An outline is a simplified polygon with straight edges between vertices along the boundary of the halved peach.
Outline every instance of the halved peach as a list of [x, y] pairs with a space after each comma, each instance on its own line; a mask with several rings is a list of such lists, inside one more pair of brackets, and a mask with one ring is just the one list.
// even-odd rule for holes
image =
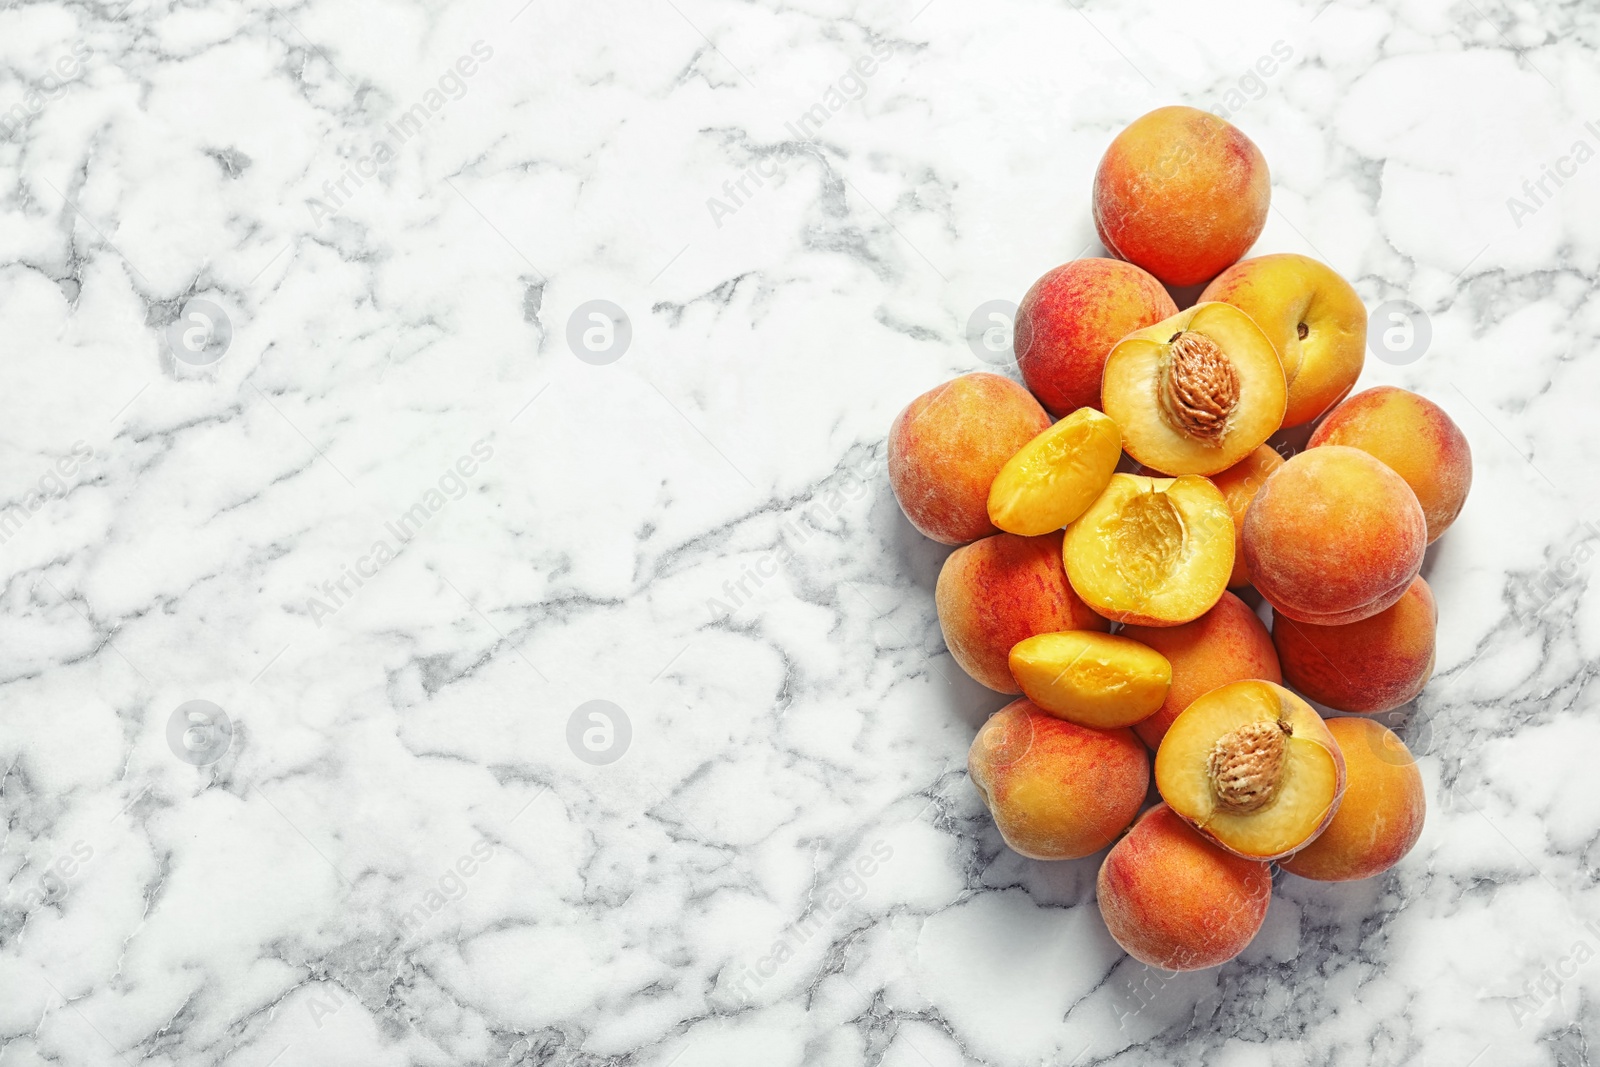
[[1143, 465], [1174, 475], [1218, 473], [1240, 461], [1282, 426], [1287, 394], [1283, 368], [1270, 340], [1246, 314], [1226, 303], [1202, 303], [1119, 341], [1108, 357], [1102, 382], [1103, 409], [1122, 429], [1124, 449]]
[[1148, 717], [1162, 706], [1172, 678], [1171, 664], [1160, 653], [1134, 640], [1090, 631], [1069, 631], [1036, 635], [1020, 642], [1010, 651], [1009, 664], [1013, 676], [1029, 699], [1047, 712], [1081, 725], [1104, 729], [1127, 727]]
[[1234, 528], [1228, 506], [1220, 491], [1208, 479], [1190, 476], [1165, 479], [1116, 473], [1097, 501], [1068, 529], [1062, 546], [1067, 574], [1073, 589], [1092, 610], [1115, 621], [1150, 626], [1172, 626], [1190, 621], [1209, 610], [1223, 594], [1234, 565]]
[[1332, 820], [1345, 789], [1346, 767], [1338, 744], [1316, 710], [1289, 690], [1261, 679], [1227, 684], [1197, 699], [1170, 725], [1154, 761], [1157, 785], [1164, 800], [1177, 813], [1226, 850], [1251, 860], [1273, 860], [1289, 855], [1314, 840]]
[[1005, 463], [991, 485], [987, 504], [989, 518], [1001, 531], [1033, 537], [1061, 529], [1082, 514], [1104, 490], [1121, 457], [1121, 433], [1114, 421], [1095, 409], [1082, 407], [1038, 435]]

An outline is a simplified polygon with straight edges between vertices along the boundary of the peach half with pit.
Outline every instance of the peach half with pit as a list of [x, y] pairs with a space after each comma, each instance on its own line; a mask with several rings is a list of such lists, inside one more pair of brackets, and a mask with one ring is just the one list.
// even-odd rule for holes
[[1012, 675], [1028, 697], [1043, 710], [1082, 725], [1105, 729], [1129, 726], [1153, 714], [1164, 702], [1171, 680], [1171, 666], [1162, 655], [1146, 645], [1127, 638], [1089, 631], [1071, 631], [1036, 635], [1017, 644], [1008, 656]]
[[1303, 255], [1284, 253], [1251, 258], [1235, 264], [1211, 282], [1199, 297], [1203, 301], [1223, 301], [1244, 311], [1270, 339], [1281, 360], [1289, 390], [1283, 425], [1290, 428], [1313, 420], [1347, 395], [1357, 380], [1366, 359], [1367, 310], [1353, 287], [1329, 266]]
[[1346, 786], [1344, 755], [1320, 716], [1309, 704], [1282, 686], [1258, 679], [1227, 684], [1200, 697], [1172, 722], [1155, 756], [1155, 776], [1163, 800], [1177, 813], [1220, 847], [1248, 859], [1267, 861], [1290, 855], [1315, 839], [1332, 820]]
[[1105, 489], [1121, 457], [1121, 434], [1114, 421], [1095, 409], [1085, 407], [1067, 416], [1029, 442], [1007, 461], [992, 483], [987, 503], [990, 520], [1002, 531], [1033, 537], [1059, 530], [1081, 515]]
[[1122, 430], [1124, 450], [1142, 465], [1173, 476], [1217, 474], [1241, 461], [1281, 427], [1287, 395], [1283, 369], [1269, 340], [1247, 315], [1226, 303], [1202, 303], [1119, 341], [1107, 358], [1102, 384], [1103, 408]]
[[1092, 506], [1068, 528], [1062, 545], [1070, 585], [1089, 607], [1110, 620], [1146, 626], [1173, 626], [1193, 620], [1208, 611], [1222, 595], [1233, 568], [1233, 523], [1222, 493], [1203, 477], [1154, 478], [1118, 473]]
[[980, 729], [969, 751], [969, 775], [1007, 844], [1022, 855], [1041, 860], [1078, 859], [1108, 846], [1136, 816], [1149, 786], [1149, 759], [1140, 742], [1128, 729], [1102, 731], [1072, 723], [1046, 713], [1026, 699], [1018, 699], [993, 714]]
[[1112, 937], [1132, 957], [1147, 965], [1173, 971], [1198, 970], [1221, 965], [1241, 953], [1263, 926], [1270, 901], [1271, 865], [1243, 858], [1218, 849], [1163, 803], [1149, 810], [1109, 852], [1097, 877], [1097, 896], [1102, 915]]

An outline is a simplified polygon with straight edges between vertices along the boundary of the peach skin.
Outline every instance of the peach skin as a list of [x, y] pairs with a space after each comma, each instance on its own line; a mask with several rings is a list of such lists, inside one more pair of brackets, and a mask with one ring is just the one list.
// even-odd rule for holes
[[1126, 729], [1103, 731], [1080, 726], [1047, 714], [1022, 698], [994, 713], [979, 731], [969, 751], [969, 774], [1007, 844], [1022, 855], [1043, 860], [1073, 859], [1089, 855], [1109, 845], [1136, 815], [1148, 789], [1149, 761], [1141, 743]]
[[1225, 592], [1211, 609], [1193, 622], [1171, 627], [1124, 626], [1119, 635], [1142, 643], [1165, 656], [1171, 668], [1171, 682], [1164, 703], [1155, 713], [1134, 725], [1135, 731], [1153, 751], [1158, 748], [1173, 720], [1197, 698], [1230, 682], [1258, 679], [1281, 684], [1283, 679], [1276, 650], [1266, 628], [1252, 610], [1235, 595]]
[[1082, 629], [1106, 631], [1110, 624], [1087, 607], [1068, 584], [1062, 560], [1063, 534], [1059, 532], [1034, 538], [1001, 533], [955, 550], [945, 561], [936, 584], [935, 603], [944, 638], [953, 658], [975, 680], [999, 693], [1021, 693], [1007, 662], [1014, 645], [1037, 634]]
[[1422, 831], [1426, 806], [1425, 792], [1420, 772], [1406, 747], [1394, 733], [1376, 721], [1360, 718], [1335, 718], [1326, 724], [1343, 752], [1349, 780], [1340, 808], [1330, 825], [1314, 842], [1279, 864], [1285, 871], [1305, 878], [1322, 881], [1347, 881], [1372, 877], [1391, 868], [1413, 848]]
[[1224, 496], [1234, 521], [1235, 531], [1235, 549], [1234, 568], [1228, 582], [1229, 588], [1236, 588], [1251, 584], [1250, 571], [1243, 554], [1243, 524], [1250, 504], [1268, 476], [1285, 463], [1283, 457], [1270, 446], [1263, 444], [1232, 466], [1210, 478]]
[[1359, 296], [1346, 280], [1326, 265], [1304, 256], [1284, 253], [1256, 257], [1239, 262], [1212, 281], [1199, 298], [1203, 301], [1221, 301], [1244, 310], [1272, 341], [1282, 363], [1288, 387], [1288, 399], [1283, 425], [1290, 428], [1313, 420], [1343, 398], [1354, 385], [1365, 363], [1367, 312]]
[[1132, 957], [1147, 965], [1174, 971], [1199, 970], [1223, 964], [1243, 951], [1263, 925], [1270, 900], [1271, 876], [1269, 864], [1245, 859], [1216, 848], [1163, 804], [1148, 810], [1104, 859], [1097, 881], [1097, 895], [1102, 915], [1113, 938]]
[[1356, 394], [1334, 409], [1311, 436], [1308, 447], [1343, 445], [1358, 448], [1377, 458], [1401, 476], [1416, 495], [1426, 518], [1428, 542], [1432, 543], [1454, 522], [1464, 504], [1473, 479], [1470, 446], [1458, 426], [1440, 407], [1422, 396], [1390, 386], [1379, 386]]
[[1431, 675], [1435, 661], [1436, 603], [1427, 582], [1417, 576], [1401, 598], [1378, 614], [1355, 622], [1329, 626], [1300, 622], [1281, 616], [1274, 618], [1273, 637], [1285, 677], [1305, 696], [1337, 711], [1373, 714], [1397, 708], [1418, 696]]
[[1415, 495], [1399, 475], [1366, 452], [1346, 446], [1326, 445], [1300, 452], [1268, 477], [1247, 509], [1241, 544], [1254, 585], [1278, 613], [1294, 620], [1328, 625], [1352, 622], [1377, 614], [1402, 596], [1420, 570], [1426, 545], [1426, 520]]
[[987, 507], [991, 484], [1008, 459], [1051, 424], [1048, 415], [1025, 389], [1008, 379], [989, 373], [973, 373], [954, 379], [914, 399], [895, 419], [888, 437], [888, 472], [893, 493], [910, 522], [924, 535], [943, 544], [959, 545], [995, 533]]
[[1085, 258], [1056, 267], [1037, 280], [1022, 299], [1015, 318], [1013, 346], [1024, 381], [1048, 411], [1061, 418], [1082, 407], [1101, 408], [1101, 377], [1107, 354], [1120, 338], [1178, 313], [1178, 307], [1158, 280], [1132, 263], [1107, 258]]
[[1257, 146], [1235, 127], [1211, 113], [1180, 105], [1158, 108], [1134, 121], [1112, 140], [1097, 169], [1093, 190], [1093, 215], [1100, 241], [1115, 255], [1141, 267], [1171, 287], [1204, 283], [1247, 253], [1264, 227], [1272, 193], [1268, 165]]

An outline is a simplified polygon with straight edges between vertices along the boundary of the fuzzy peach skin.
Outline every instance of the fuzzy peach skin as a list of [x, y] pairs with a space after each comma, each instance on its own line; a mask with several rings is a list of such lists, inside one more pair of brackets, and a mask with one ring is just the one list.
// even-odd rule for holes
[[1272, 636], [1285, 677], [1302, 695], [1341, 712], [1370, 713], [1392, 710], [1412, 700], [1422, 691], [1434, 668], [1437, 615], [1436, 603], [1427, 583], [1419, 575], [1399, 600], [1374, 616], [1351, 623], [1329, 626], [1294, 621], [1282, 616], [1275, 617]]
[[1015, 317], [1013, 347], [1024, 381], [1047, 410], [1061, 418], [1080, 407], [1101, 407], [1101, 377], [1107, 354], [1120, 338], [1176, 314], [1179, 309], [1158, 279], [1131, 263], [1105, 258], [1084, 258], [1056, 267], [1037, 280], [1023, 298]]
[[1270, 172], [1261, 151], [1243, 132], [1215, 115], [1190, 107], [1168, 106], [1142, 116], [1117, 135], [1100, 161], [1093, 187], [1093, 215], [1099, 239], [1114, 255], [1140, 266], [1171, 287], [1205, 283], [1248, 252], [1265, 224], [1271, 197]]
[[1008, 664], [1009, 652], [1018, 642], [1038, 634], [1070, 630], [1109, 630], [1109, 622], [1089, 609], [1069, 585], [1062, 561], [1063, 533], [1029, 537], [1000, 533], [955, 550], [945, 561], [936, 584], [935, 603], [945, 642], [956, 662], [978, 682], [1001, 693], [1020, 694]]
[[1098, 875], [1097, 892], [1101, 912], [1112, 937], [1134, 958], [1150, 966], [1179, 972], [1218, 966], [1240, 954], [1263, 925], [1270, 900], [1271, 865], [1231, 855], [1207, 841], [1163, 803], [1148, 811], [1107, 855]]
[[1343, 752], [1347, 770], [1347, 785], [1341, 805], [1329, 826], [1315, 841], [1278, 865], [1296, 876], [1322, 881], [1347, 881], [1371, 877], [1390, 869], [1412, 849], [1422, 832], [1426, 808], [1425, 788], [1419, 771], [1408, 749], [1393, 732], [1374, 720], [1359, 718], [1328, 719], [1327, 726]]
[[1366, 349], [1367, 313], [1360, 297], [1345, 279], [1323, 263], [1301, 255], [1284, 253], [1255, 257], [1235, 264], [1208, 285], [1199, 300], [1225, 302], [1245, 311], [1271, 340], [1281, 360], [1288, 386], [1288, 400], [1283, 425], [1289, 428], [1314, 420], [1349, 393], [1363, 368]]
[[1277, 612], [1297, 621], [1329, 625], [1353, 622], [1377, 614], [1400, 598], [1419, 572], [1427, 542], [1425, 518], [1416, 497], [1400, 476], [1366, 452], [1345, 446], [1327, 445], [1301, 452], [1268, 477], [1249, 506], [1243, 529], [1243, 551], [1255, 586]]
[[1222, 493], [1232, 515], [1235, 527], [1235, 559], [1233, 571], [1228, 582], [1229, 588], [1236, 588], [1251, 584], [1249, 568], [1243, 557], [1243, 524], [1250, 504], [1268, 476], [1285, 463], [1283, 457], [1268, 445], [1263, 444], [1234, 465], [1210, 478]]
[[1025, 388], [999, 375], [979, 372], [959, 377], [915, 398], [894, 420], [888, 437], [888, 470], [892, 490], [910, 522], [924, 535], [943, 544], [962, 544], [996, 532], [988, 516], [987, 505], [991, 482], [1009, 458], [1050, 425], [1049, 416]]
[[1026, 699], [1016, 700], [991, 716], [977, 734], [969, 752], [969, 775], [1008, 845], [1022, 855], [1041, 860], [1076, 859], [1108, 846], [1136, 815], [1149, 787], [1149, 760], [1141, 744], [1128, 729], [1096, 730], [1050, 716]]
[[1456, 423], [1437, 405], [1422, 396], [1390, 386], [1379, 386], [1352, 396], [1334, 409], [1311, 436], [1308, 446], [1343, 445], [1358, 448], [1374, 456], [1398, 473], [1416, 494], [1426, 518], [1429, 544], [1434, 541], [1456, 520], [1473, 482], [1470, 446]]
[[1266, 628], [1252, 610], [1236, 596], [1226, 592], [1206, 614], [1188, 623], [1173, 627], [1124, 626], [1118, 635], [1143, 643], [1165, 656], [1171, 667], [1171, 681], [1165, 702], [1155, 713], [1132, 727], [1153, 752], [1158, 747], [1172, 721], [1197, 698], [1219, 687], [1239, 680], [1258, 679], [1281, 684], [1283, 679], [1276, 650]]

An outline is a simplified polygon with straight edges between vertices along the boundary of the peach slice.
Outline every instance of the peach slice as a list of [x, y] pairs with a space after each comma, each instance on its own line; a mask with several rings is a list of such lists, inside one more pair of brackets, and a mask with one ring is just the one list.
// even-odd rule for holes
[[1083, 513], [1105, 488], [1121, 457], [1121, 434], [1115, 422], [1097, 410], [1085, 407], [1064, 418], [1032, 440], [1006, 462], [992, 484], [988, 499], [988, 515], [996, 527], [1007, 532], [1028, 537], [1060, 530]]
[[1170, 725], [1155, 759], [1156, 782], [1162, 797], [1173, 810], [1226, 850], [1249, 859], [1268, 861], [1292, 854], [1316, 838], [1333, 818], [1345, 788], [1345, 766], [1341, 750], [1316, 710], [1286, 688], [1262, 680], [1229, 683], [1199, 698]]
[[1431, 675], [1435, 660], [1437, 609], [1430, 587], [1419, 575], [1399, 600], [1376, 615], [1352, 623], [1328, 626], [1296, 621], [1284, 615], [1274, 615], [1272, 636], [1285, 677], [1305, 696], [1340, 712], [1373, 713], [1396, 709], [1419, 695]]
[[1349, 783], [1338, 810], [1329, 826], [1314, 842], [1280, 863], [1284, 870], [1301, 877], [1322, 881], [1346, 881], [1371, 877], [1391, 868], [1410, 851], [1421, 835], [1427, 803], [1422, 778], [1413, 757], [1401, 739], [1377, 721], [1359, 718], [1338, 718], [1327, 721], [1328, 728], [1343, 752]]
[[1164, 803], [1149, 810], [1109, 852], [1097, 877], [1097, 897], [1104, 921], [1113, 938], [1132, 957], [1147, 965], [1173, 971], [1189, 971], [1217, 966], [1239, 955], [1262, 927], [1270, 901], [1271, 869], [1267, 863], [1255, 862], [1224, 852], [1192, 829]]
[[1268, 445], [1261, 445], [1237, 463], [1212, 477], [1212, 481], [1222, 493], [1228, 504], [1235, 525], [1235, 563], [1228, 584], [1231, 589], [1251, 584], [1250, 570], [1243, 554], [1243, 527], [1248, 508], [1256, 494], [1271, 474], [1285, 463], [1284, 457]]
[[1462, 431], [1443, 409], [1420, 395], [1389, 386], [1379, 386], [1354, 395], [1334, 409], [1311, 436], [1308, 446], [1343, 445], [1358, 448], [1374, 456], [1401, 476], [1417, 496], [1425, 516], [1429, 544], [1438, 538], [1455, 520], [1465, 502], [1472, 480], [1471, 449]]
[[1140, 742], [1126, 729], [1101, 732], [1048, 715], [1026, 699], [1018, 699], [992, 715], [980, 729], [969, 750], [969, 775], [1009, 847], [1033, 859], [1053, 860], [1081, 858], [1105, 847], [1134, 819], [1149, 787], [1149, 760]]
[[1257, 323], [1273, 344], [1281, 360], [1288, 386], [1288, 400], [1283, 425], [1290, 428], [1313, 420], [1347, 395], [1364, 367], [1368, 315], [1358, 294], [1344, 278], [1324, 264], [1301, 255], [1284, 253], [1256, 257], [1239, 262], [1212, 281], [1201, 294], [1200, 301], [1223, 301], [1242, 310]]
[[1209, 610], [1223, 594], [1233, 567], [1233, 522], [1222, 494], [1208, 479], [1191, 476], [1161, 479], [1116, 473], [1097, 501], [1068, 529], [1063, 544], [1064, 563], [1072, 587], [1090, 608], [1111, 620], [1149, 626], [1172, 626], [1190, 621]]
[[1283, 369], [1270, 341], [1247, 315], [1226, 303], [1202, 303], [1121, 340], [1108, 356], [1102, 383], [1103, 408], [1122, 430], [1124, 449], [1142, 465], [1173, 475], [1218, 473], [1234, 465], [1267, 440], [1282, 424], [1287, 396]]
[[1018, 643], [1010, 652], [1009, 663], [1012, 675], [1028, 697], [1047, 712], [1084, 726], [1107, 729], [1129, 726], [1153, 714], [1164, 702], [1171, 680], [1171, 666], [1163, 655], [1137, 641], [1084, 630], [1036, 635]]

